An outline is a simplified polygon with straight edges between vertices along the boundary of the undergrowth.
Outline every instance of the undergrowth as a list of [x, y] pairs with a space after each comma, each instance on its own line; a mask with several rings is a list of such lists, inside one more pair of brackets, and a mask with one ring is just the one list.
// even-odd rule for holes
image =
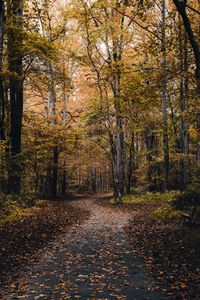
[[35, 201], [34, 197], [31, 195], [10, 195], [2, 193], [0, 195], [0, 227], [3, 227], [6, 223], [11, 222], [19, 218], [29, 214], [32, 213], [33, 209], [35, 209], [34, 207]]
[[[139, 194], [133, 195], [127, 195], [123, 196], [123, 203], [126, 204], [135, 204], [150, 201], [172, 202], [180, 193], [181, 192], [175, 191], [170, 191], [166, 193], [149, 193], [143, 194], [137, 195]], [[112, 199], [111, 198], [110, 203], [113, 204], [115, 203], [114, 199]]]
[[176, 219], [177, 217], [177, 219], [181, 216], [182, 212], [178, 210], [177, 210], [171, 206], [166, 206], [168, 207], [162, 207], [158, 208], [155, 212], [152, 213], [152, 216], [153, 218], [163, 220], [171, 218]]

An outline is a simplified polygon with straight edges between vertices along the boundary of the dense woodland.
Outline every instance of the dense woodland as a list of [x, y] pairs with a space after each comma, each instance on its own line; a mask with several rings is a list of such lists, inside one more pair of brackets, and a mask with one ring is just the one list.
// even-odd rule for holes
[[65, 0], [5, 0], [0, 2], [0, 185], [2, 201], [11, 194], [32, 197], [40, 195], [47, 197], [64, 197], [71, 190], [82, 192], [95, 192], [113, 190], [116, 201], [122, 201], [124, 194], [173, 190], [182, 190], [197, 191], [200, 183], [200, 107], [199, 103], [200, 87], [199, 5], [198, 0], [87, 0]]
[[200, 300], [200, 77], [200, 0], [0, 0], [0, 299], [50, 299], [107, 299]]

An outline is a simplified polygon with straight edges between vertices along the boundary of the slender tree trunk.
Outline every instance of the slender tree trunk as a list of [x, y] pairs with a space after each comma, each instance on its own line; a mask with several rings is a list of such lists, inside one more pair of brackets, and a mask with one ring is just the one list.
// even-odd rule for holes
[[136, 139], [135, 144], [135, 168], [137, 169], [139, 165], [139, 134], [140, 133], [136, 132], [135, 141]]
[[168, 184], [169, 166], [169, 151], [168, 138], [167, 117], [167, 72], [166, 51], [166, 0], [162, 0], [162, 117], [163, 135], [164, 161], [163, 165], [164, 185], [163, 189], [165, 192], [168, 188]]
[[134, 145], [135, 137], [134, 132], [132, 132], [131, 137], [131, 141], [129, 151], [129, 161], [128, 166], [127, 183], [127, 193], [129, 194], [131, 193], [132, 181], [132, 177], [134, 166], [134, 157], [135, 149]]
[[[49, 89], [50, 95], [52, 112], [51, 113], [52, 121], [51, 123], [53, 126], [56, 125], [56, 97], [55, 84], [54, 82], [55, 78], [54, 69], [51, 63], [49, 64], [50, 80]], [[57, 144], [56, 143], [53, 149], [53, 162], [52, 175], [51, 192], [53, 197], [56, 198], [57, 196], [58, 177], [58, 169], [59, 153]]]
[[110, 154], [111, 170], [112, 185], [114, 192], [114, 197], [117, 198], [117, 194], [116, 177], [116, 149], [114, 141], [114, 138], [112, 133], [110, 129], [109, 130], [109, 134], [110, 150]]
[[185, 118], [184, 113], [187, 110], [188, 106], [188, 63], [187, 59], [188, 61], [187, 55], [188, 57], [187, 48], [187, 37], [188, 36], [184, 35], [184, 41], [183, 38], [183, 34], [181, 29], [181, 25], [180, 23], [179, 33], [180, 55], [180, 68], [181, 72], [180, 87], [180, 100], [181, 114], [182, 112], [180, 124], [181, 128], [180, 127], [181, 141], [181, 152], [183, 155], [181, 166], [181, 189], [183, 189], [184, 190], [187, 184], [188, 178], [188, 154], [189, 150], [188, 143], [188, 122]]
[[10, 96], [10, 116], [11, 120], [10, 131], [10, 141], [11, 161], [9, 179], [10, 191], [16, 193], [20, 193], [21, 183], [21, 165], [19, 155], [21, 152], [21, 134], [22, 126], [23, 104], [23, 83], [22, 70], [23, 72], [22, 63], [22, 19], [23, 13], [22, 0], [12, 0], [8, 8], [9, 16], [8, 41], [8, 52], [9, 68], [10, 76], [9, 74]]
[[55, 146], [53, 152], [53, 164], [52, 181], [52, 195], [55, 199], [57, 197], [57, 193], [58, 177], [58, 161], [59, 159], [58, 148], [59, 147]]
[[125, 169], [124, 144], [124, 137], [123, 126], [123, 122], [121, 114], [120, 101], [120, 74], [119, 69], [114, 76], [114, 98], [115, 108], [116, 128], [116, 179], [115, 177], [116, 185], [116, 200], [120, 202], [122, 201], [122, 197], [124, 192], [125, 174]]
[[108, 131], [110, 147], [110, 154], [108, 157], [108, 158], [110, 162], [111, 175], [110, 178], [111, 178], [110, 183], [110, 187], [112, 187], [114, 191], [114, 197], [116, 201], [117, 197], [118, 192], [117, 189], [118, 189], [118, 185], [116, 183], [117, 174], [116, 173], [116, 145], [115, 138], [113, 132], [112, 123], [110, 119], [109, 103], [108, 94], [106, 90], [105, 100], [106, 98], [106, 108], [108, 127]]
[[65, 196], [66, 194], [67, 183], [66, 185], [67, 178], [67, 174], [66, 170], [64, 170], [62, 175], [62, 179], [61, 190], [62, 196]]
[[[66, 185], [67, 175], [66, 164], [67, 166], [66, 159], [66, 151], [64, 151], [63, 166], [62, 176], [62, 180], [61, 189], [62, 196], [65, 196], [66, 192]], [[67, 100], [68, 98], [66, 94], [66, 82], [64, 78], [63, 85], [63, 100], [64, 104], [63, 111], [63, 121], [64, 125], [66, 125], [67, 115]], [[63, 70], [63, 72], [65, 76], [65, 72]]]
[[97, 180], [96, 167], [93, 166], [91, 170], [91, 187], [93, 192], [96, 193], [97, 191]]

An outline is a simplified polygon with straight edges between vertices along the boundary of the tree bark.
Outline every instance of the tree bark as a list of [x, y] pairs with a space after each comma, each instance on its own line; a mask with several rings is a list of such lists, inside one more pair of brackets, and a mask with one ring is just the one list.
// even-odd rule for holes
[[[51, 110], [51, 115], [52, 119], [51, 123], [54, 127], [56, 124], [56, 97], [55, 84], [54, 82], [55, 78], [54, 69], [52, 63], [50, 63], [49, 66], [50, 80], [49, 85], [49, 89], [51, 105], [52, 111]], [[52, 197], [56, 198], [57, 196], [58, 177], [58, 169], [59, 153], [57, 145], [55, 141], [55, 145], [53, 149], [53, 161], [52, 174], [52, 178], [51, 189]]]
[[186, 11], [186, 7], [187, 1], [175, 0], [173, 0], [174, 3], [178, 11], [182, 18], [184, 27], [189, 39], [190, 43], [192, 47], [195, 59], [196, 69], [195, 76], [196, 74], [197, 86], [197, 91], [198, 97], [200, 94], [200, 48], [192, 28], [191, 23], [188, 16]]
[[168, 138], [167, 117], [167, 72], [166, 51], [166, 0], [162, 0], [162, 52], [162, 117], [163, 135], [163, 139], [164, 157], [163, 170], [164, 180], [164, 184], [163, 188], [164, 192], [168, 189], [168, 185], [169, 167], [169, 151]]
[[134, 161], [135, 147], [134, 148], [135, 135], [133, 131], [131, 134], [131, 141], [129, 151], [129, 158], [127, 177], [127, 193], [129, 194], [131, 193], [133, 174], [134, 165]]
[[115, 180], [116, 182], [116, 186], [117, 200], [122, 201], [122, 196], [124, 192], [125, 173], [124, 166], [124, 140], [123, 123], [121, 115], [120, 102], [120, 75], [115, 73], [114, 78], [114, 96], [115, 108], [116, 128], [116, 176]]
[[120, 65], [122, 57], [122, 53], [116, 51], [117, 48], [119, 48], [118, 42], [114, 40], [113, 43], [113, 65], [114, 71], [113, 78], [113, 82], [112, 86], [114, 99], [115, 117], [116, 127], [116, 164], [115, 169], [116, 167], [115, 181], [116, 193], [115, 191], [116, 197], [116, 201], [122, 202], [122, 197], [124, 192], [125, 178], [125, 166], [124, 143], [123, 120], [122, 116], [120, 98], [120, 88], [121, 82]]
[[21, 165], [19, 156], [21, 152], [21, 134], [22, 126], [23, 104], [23, 80], [22, 51], [22, 43], [23, 39], [22, 34], [23, 7], [23, 0], [12, 0], [8, 8], [9, 16], [8, 41], [8, 50], [9, 72], [10, 104], [10, 116], [11, 120], [10, 131], [10, 145], [11, 161], [10, 166], [9, 183], [11, 192], [16, 193], [20, 193], [21, 185]]
[[1, 1], [0, 4], [0, 140], [5, 140], [5, 127], [4, 129], [5, 123], [5, 105], [4, 88], [3, 69], [3, 55], [4, 37], [4, 28], [5, 16], [4, 5], [4, 1]]
[[[67, 164], [66, 159], [67, 155], [66, 150], [64, 151], [63, 164], [62, 179], [61, 190], [62, 196], [65, 196], [66, 192], [66, 191], [67, 183], [66, 185], [67, 177]], [[63, 100], [64, 104], [63, 111], [63, 121], [64, 125], [66, 125], [67, 115], [67, 102], [68, 98], [66, 92], [66, 81], [64, 77], [63, 82]], [[63, 78], [65, 75], [65, 69], [63, 69]]]
[[52, 193], [52, 197], [56, 198], [57, 197], [57, 193], [58, 177], [58, 163], [59, 157], [58, 148], [56, 145], [53, 150], [53, 165], [52, 180], [52, 184], [51, 189]]
[[183, 34], [181, 29], [181, 25], [180, 23], [179, 32], [179, 36], [180, 58], [180, 69], [181, 73], [180, 86], [180, 105], [182, 116], [181, 114], [180, 127], [180, 138], [181, 142], [180, 144], [181, 148], [181, 152], [183, 156], [181, 160], [181, 189], [184, 190], [187, 184], [188, 178], [188, 156], [189, 152], [188, 139], [188, 122], [185, 118], [184, 113], [187, 110], [188, 106], [188, 63], [187, 42], [187, 37], [185, 33], [184, 36], [184, 40], [183, 38]]

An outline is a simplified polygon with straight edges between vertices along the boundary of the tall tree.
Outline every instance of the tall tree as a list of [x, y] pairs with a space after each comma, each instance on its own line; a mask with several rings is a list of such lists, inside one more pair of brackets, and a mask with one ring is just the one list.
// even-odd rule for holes
[[4, 93], [3, 74], [3, 54], [4, 40], [5, 14], [4, 5], [4, 1], [1, 1], [0, 4], [0, 140], [4, 140], [5, 138], [4, 126], [5, 116], [5, 102]]
[[186, 186], [188, 181], [188, 166], [189, 168], [188, 161], [189, 147], [188, 142], [189, 144], [188, 135], [188, 129], [189, 125], [187, 120], [184, 115], [188, 108], [188, 88], [189, 84], [188, 71], [188, 39], [185, 32], [183, 33], [182, 29], [182, 25], [179, 19], [179, 37], [180, 59], [180, 69], [181, 73], [180, 84], [180, 105], [181, 113], [180, 128], [181, 152], [183, 155], [182, 159], [181, 178], [181, 187], [183, 190]]
[[[121, 101], [121, 82], [124, 50], [127, 45], [131, 43], [132, 35], [129, 28], [132, 23], [126, 16], [125, 12], [128, 8], [128, 4], [127, 1], [122, 2], [117, 0], [113, 1], [106, 1], [105, 2], [98, 1], [93, 4], [84, 3], [85, 27], [87, 42], [88, 55], [92, 69], [97, 74], [97, 83], [100, 93], [100, 111], [103, 112], [103, 99], [113, 99], [113, 105], [112, 109], [114, 114], [115, 125], [114, 126], [109, 134], [112, 158], [113, 174], [113, 182], [115, 198], [120, 201], [124, 192], [125, 182], [125, 153], [124, 130], [124, 124]], [[107, 88], [107, 96], [105, 91]]]
[[[187, 8], [191, 9], [190, 5], [189, 7], [188, 5], [188, 1], [186, 0], [183, 1], [179, 0], [173, 0], [174, 3], [179, 13], [182, 18], [184, 27], [193, 50], [195, 61], [196, 67], [195, 74], [197, 85], [197, 96], [199, 99], [200, 95], [200, 48], [197, 37], [196, 37], [190, 21], [189, 16], [188, 18]], [[196, 123], [197, 123], [198, 138], [197, 145], [197, 161], [200, 162], [200, 110], [198, 110]], [[195, 13], [200, 14], [196, 9], [195, 11], [194, 9]]]
[[10, 127], [10, 153], [11, 155], [10, 166], [9, 183], [11, 191], [15, 193], [20, 193], [21, 181], [21, 166], [19, 160], [19, 155], [21, 152], [21, 135], [22, 125], [23, 103], [23, 69], [22, 62], [23, 54], [22, 50], [23, 42], [23, 0], [13, 0], [8, 2], [8, 50], [9, 72], [9, 79], [10, 101], [10, 116], [11, 120]]
[[[53, 64], [50, 61], [49, 68], [49, 95], [51, 106], [51, 116], [52, 118], [51, 123], [54, 127], [56, 124], [56, 104], [57, 96], [56, 98], [55, 79], [55, 72]], [[53, 163], [52, 174], [51, 193], [53, 197], [56, 197], [57, 195], [58, 175], [58, 164], [59, 156], [57, 143], [55, 140], [55, 144], [53, 148], [53, 160], [52, 165]]]
[[[194, 53], [196, 68], [196, 72], [195, 72], [197, 83], [197, 91], [198, 97], [200, 94], [200, 46], [199, 46], [197, 37], [196, 37], [193, 29], [192, 28], [191, 22], [188, 15], [187, 10], [187, 8], [190, 8], [187, 3], [189, 1], [185, 0], [173, 0], [174, 3], [178, 11], [182, 18], [185, 30], [187, 34]], [[196, 13], [199, 13], [197, 10]]]
[[167, 76], [166, 47], [166, 0], [162, 0], [162, 12], [161, 10], [162, 16], [161, 26], [162, 34], [162, 117], [163, 123], [162, 121], [163, 131], [163, 136], [164, 164], [163, 168], [164, 178], [164, 191], [166, 191], [168, 187], [169, 167], [169, 151], [168, 138], [167, 117]]

